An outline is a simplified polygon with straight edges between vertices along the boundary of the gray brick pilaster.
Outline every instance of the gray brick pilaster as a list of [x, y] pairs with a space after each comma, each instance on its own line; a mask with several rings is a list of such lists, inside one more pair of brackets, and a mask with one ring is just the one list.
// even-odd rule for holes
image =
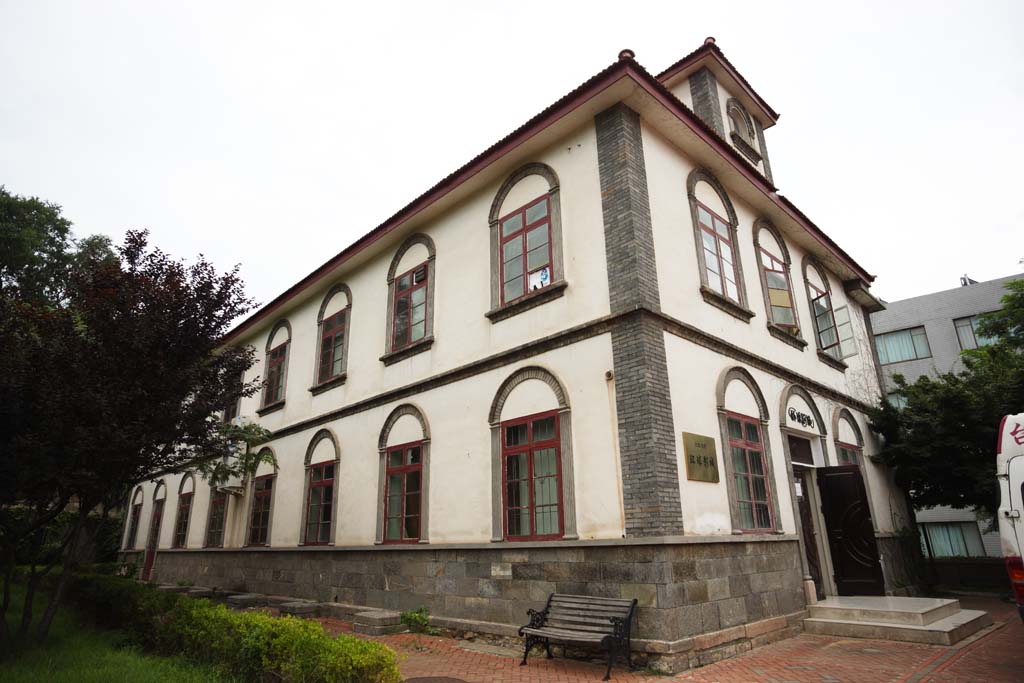
[[663, 330], [644, 311], [660, 311], [660, 304], [651, 217], [639, 115], [620, 103], [596, 116], [597, 141], [611, 313], [635, 312], [612, 332], [613, 359], [625, 517], [626, 536], [675, 534], [683, 531], [676, 451]]
[[721, 137], [725, 138], [725, 130], [721, 104], [718, 92], [717, 80], [713, 74], [708, 68], [704, 67], [690, 76], [689, 80], [694, 113], [715, 130]]

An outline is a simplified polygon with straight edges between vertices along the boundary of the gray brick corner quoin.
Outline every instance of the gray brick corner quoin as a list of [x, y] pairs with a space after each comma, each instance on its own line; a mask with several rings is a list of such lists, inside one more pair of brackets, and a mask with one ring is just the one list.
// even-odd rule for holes
[[597, 115], [596, 129], [611, 313], [636, 312], [613, 330], [612, 343], [626, 536], [647, 536], [683, 533], [683, 525], [671, 404], [663, 330], [644, 311], [659, 312], [660, 308], [652, 225], [639, 115], [621, 103]]

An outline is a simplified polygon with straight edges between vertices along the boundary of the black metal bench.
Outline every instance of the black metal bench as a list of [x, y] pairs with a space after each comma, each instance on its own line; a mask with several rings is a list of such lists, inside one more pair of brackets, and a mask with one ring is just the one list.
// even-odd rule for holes
[[548, 658], [552, 657], [550, 646], [551, 642], [602, 646], [608, 651], [608, 666], [604, 680], [609, 680], [611, 670], [619, 655], [624, 651], [629, 667], [633, 669], [631, 653], [631, 629], [638, 600], [618, 599], [560, 594], [551, 594], [544, 609], [540, 611], [529, 609], [530, 623], [520, 628], [518, 634], [525, 637], [524, 657], [520, 665], [526, 665], [529, 652], [533, 646], [544, 644]]

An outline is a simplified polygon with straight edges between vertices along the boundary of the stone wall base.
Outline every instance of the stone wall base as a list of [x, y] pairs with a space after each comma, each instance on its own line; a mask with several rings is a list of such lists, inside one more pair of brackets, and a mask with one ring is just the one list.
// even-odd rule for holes
[[730, 539], [723, 541], [608, 545], [447, 548], [440, 546], [387, 547], [368, 549], [258, 549], [160, 550], [151, 577], [162, 584], [189, 580], [195, 585], [223, 590], [295, 597], [316, 601], [324, 613], [342, 618], [367, 609], [410, 610], [426, 606], [436, 627], [511, 637], [527, 620], [527, 608], [542, 609], [550, 592], [638, 599], [633, 643], [635, 652], [643, 654], [649, 667], [672, 672], [716, 661], [798, 632], [805, 604], [798, 544], [791, 537], [765, 540]]

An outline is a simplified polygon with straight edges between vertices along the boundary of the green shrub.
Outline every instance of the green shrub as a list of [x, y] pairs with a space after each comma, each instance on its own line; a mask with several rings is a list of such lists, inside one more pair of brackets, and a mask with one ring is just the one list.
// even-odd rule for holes
[[221, 605], [171, 592], [156, 591], [147, 586], [115, 577], [94, 576], [76, 576], [69, 594], [75, 604], [94, 616], [101, 624], [126, 630], [145, 647], [164, 654], [182, 654], [192, 660], [214, 664], [227, 676], [248, 680], [279, 680], [292, 682], [397, 683], [401, 680], [394, 651], [381, 644], [344, 635], [332, 639], [319, 623], [291, 617], [275, 617], [259, 612], [234, 612]]
[[421, 606], [413, 611], [402, 612], [400, 616], [401, 622], [409, 627], [410, 631], [417, 633], [422, 633], [434, 635], [438, 630], [430, 626], [429, 617], [429, 609], [425, 606]]

